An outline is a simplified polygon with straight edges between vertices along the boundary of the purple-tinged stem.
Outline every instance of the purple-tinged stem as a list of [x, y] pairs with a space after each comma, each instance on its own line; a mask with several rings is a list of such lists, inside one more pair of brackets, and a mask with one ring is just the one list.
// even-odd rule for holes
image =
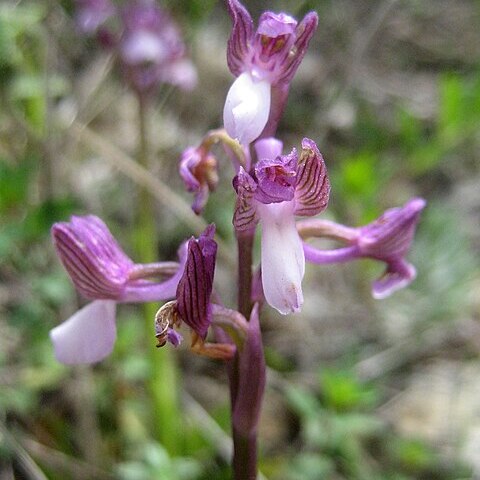
[[[249, 319], [252, 308], [251, 290], [252, 286], [252, 274], [253, 252], [254, 230], [243, 232], [237, 232], [238, 258], [238, 311], [247, 319]], [[257, 475], [257, 437], [256, 432], [252, 432], [247, 436], [239, 432], [232, 421], [232, 434], [234, 447], [233, 452], [233, 459], [232, 463], [234, 480], [255, 480]], [[233, 408], [236, 396], [238, 392], [239, 375], [239, 365], [240, 361], [238, 351], [232, 362], [232, 371], [230, 377], [230, 390]]]
[[257, 480], [257, 434], [255, 431], [246, 437], [238, 432], [233, 427], [234, 454], [233, 461], [234, 480]]
[[252, 281], [253, 246], [254, 236], [254, 230], [241, 232], [236, 232], [237, 237], [238, 255], [238, 311], [247, 319], [249, 319], [252, 307], [251, 293]]
[[305, 260], [318, 264], [326, 264], [343, 263], [360, 258], [360, 253], [357, 246], [353, 246], [330, 250], [323, 250], [315, 248], [307, 244], [303, 243], [303, 248], [305, 255]]

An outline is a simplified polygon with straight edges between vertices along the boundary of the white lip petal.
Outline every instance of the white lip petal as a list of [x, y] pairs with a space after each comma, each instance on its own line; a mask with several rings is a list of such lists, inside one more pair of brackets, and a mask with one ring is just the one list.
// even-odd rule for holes
[[262, 283], [266, 301], [274, 308], [282, 314], [286, 314], [299, 312], [303, 303], [303, 296], [301, 283], [305, 272], [305, 259], [301, 241], [296, 228], [293, 212], [295, 202], [280, 202], [282, 203], [262, 204], [258, 207], [261, 220], [262, 231], [261, 242], [261, 257]]
[[111, 353], [116, 337], [116, 326], [115, 322], [116, 302], [109, 300], [96, 300], [84, 307], [63, 323], [50, 331], [50, 335], [54, 348], [55, 355], [58, 361], [65, 364], [87, 364], [97, 362], [101, 360]]
[[264, 80], [256, 81], [248, 72], [244, 72], [233, 83], [228, 92], [224, 108], [224, 125], [227, 132], [232, 138], [236, 138], [243, 145], [248, 145], [260, 135], [266, 125], [270, 112], [271, 90], [271, 84]]

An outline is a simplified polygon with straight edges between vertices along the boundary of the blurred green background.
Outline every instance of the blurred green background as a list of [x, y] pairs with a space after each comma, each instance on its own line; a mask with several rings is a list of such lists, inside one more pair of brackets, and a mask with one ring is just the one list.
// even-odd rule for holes
[[[428, 202], [409, 258], [418, 270], [418, 279], [408, 288], [381, 302], [370, 299], [370, 283], [384, 267], [369, 261], [334, 267], [307, 266], [304, 309], [300, 315], [284, 318], [265, 308], [262, 323], [269, 372], [265, 404], [260, 429], [260, 470], [270, 480], [345, 480], [467, 479], [480, 477], [480, 153], [480, 2], [473, 0], [382, 0], [245, 1], [255, 19], [265, 9], [289, 11], [298, 18], [311, 9], [318, 11], [321, 23], [294, 81], [279, 133], [287, 149], [299, 145], [304, 136], [314, 139], [325, 157], [333, 188], [326, 218], [357, 226], [373, 219], [385, 209], [402, 204], [412, 196], [423, 196]], [[74, 31], [72, 2], [56, 0], [3, 0], [0, 11], [0, 479], [70, 479], [173, 480], [230, 478], [229, 399], [225, 373], [220, 363], [193, 356], [185, 344], [172, 355], [178, 365], [179, 410], [173, 413], [179, 434], [176, 442], [161, 442], [161, 425], [153, 425], [147, 384], [151, 371], [155, 337], [145, 338], [139, 307], [123, 306], [119, 309], [118, 338], [113, 354], [97, 366], [68, 368], [55, 362], [47, 332], [83, 304], [54, 254], [49, 235], [51, 224], [75, 214], [92, 213], [102, 217], [128, 253], [133, 256], [136, 180], [117, 164], [120, 155], [135, 156], [137, 137], [136, 103], [110, 55]], [[223, 3], [210, 0], [163, 1], [180, 25], [199, 73], [199, 86], [189, 95], [163, 85], [154, 98], [149, 123], [155, 162], [151, 170], [160, 189], [167, 183], [189, 204], [176, 168], [181, 150], [197, 143], [208, 129], [220, 127], [223, 102], [232, 79], [224, 56], [231, 23]], [[192, 234], [191, 216], [179, 217], [170, 204], [155, 199], [158, 259], [174, 259], [178, 243]], [[219, 150], [221, 186], [210, 198], [204, 217], [216, 223], [220, 237], [233, 253], [231, 166]], [[228, 262], [220, 260], [215, 278], [227, 304], [234, 307], [235, 275]]]

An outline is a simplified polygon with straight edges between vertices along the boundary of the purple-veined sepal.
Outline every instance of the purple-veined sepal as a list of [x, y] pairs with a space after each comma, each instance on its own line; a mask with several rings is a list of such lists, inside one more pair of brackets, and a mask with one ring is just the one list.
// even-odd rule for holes
[[257, 212], [256, 201], [254, 197], [257, 187], [257, 185], [253, 178], [241, 167], [238, 174], [234, 179], [233, 185], [237, 193], [233, 219], [234, 228], [238, 231], [247, 231], [255, 228], [259, 220]]
[[178, 282], [181, 277], [186, 256], [186, 249], [184, 245], [179, 248], [179, 254], [180, 264], [174, 273], [170, 273], [167, 279], [160, 282], [146, 279], [156, 275], [164, 275], [165, 271], [164, 265], [171, 268], [170, 262], [144, 265], [134, 263], [123, 251], [103, 221], [98, 217], [91, 215], [85, 216], [72, 216], [70, 222], [63, 222], [55, 223], [52, 228], [52, 238], [58, 255], [78, 291], [87, 298], [92, 300], [109, 299], [118, 302], [143, 302], [164, 300], [174, 297]]
[[295, 32], [296, 38], [288, 56], [286, 57], [282, 66], [282, 73], [279, 78], [279, 82], [286, 83], [290, 83], [294, 75], [305, 55], [309, 44], [318, 26], [318, 16], [316, 12], [309, 12], [298, 25]]
[[202, 233], [198, 239], [192, 237], [188, 243], [188, 252], [184, 272], [178, 284], [176, 295], [177, 299], [177, 310], [181, 320], [187, 324], [203, 341], [206, 337], [211, 321], [211, 309], [210, 298], [212, 291], [217, 249], [217, 245], [213, 238], [215, 233], [215, 226], [212, 224]]
[[425, 208], [426, 204], [425, 200], [421, 198], [413, 198], [406, 203], [403, 207], [392, 208], [385, 211], [380, 217], [369, 224], [358, 229], [358, 236], [357, 243], [362, 255], [380, 259], [396, 258], [403, 257], [408, 251], [411, 245], [420, 216], [421, 211]]
[[118, 300], [123, 293], [130, 273], [134, 266], [133, 262], [123, 251], [116, 241], [103, 221], [98, 217], [91, 215], [85, 216], [72, 216], [70, 222], [55, 223], [52, 228], [52, 238], [58, 255], [76, 287], [88, 299], [109, 299]]
[[244, 68], [245, 60], [249, 52], [251, 39], [253, 35], [253, 22], [251, 16], [243, 5], [237, 0], [227, 0], [227, 7], [233, 23], [232, 31], [227, 44], [227, 62], [230, 70], [235, 76], [239, 76], [243, 72]]
[[297, 181], [295, 191], [295, 214], [301, 216], [314, 216], [324, 211], [327, 207], [329, 199], [330, 189], [330, 184], [325, 164], [323, 158], [314, 141], [304, 137], [302, 144], [302, 151], [298, 162], [297, 177]]

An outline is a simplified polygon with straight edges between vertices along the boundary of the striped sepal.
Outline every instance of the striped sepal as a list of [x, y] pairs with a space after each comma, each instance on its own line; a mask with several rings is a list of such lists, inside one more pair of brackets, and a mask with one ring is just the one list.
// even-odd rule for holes
[[295, 193], [295, 214], [303, 216], [312, 216], [320, 213], [325, 210], [328, 204], [330, 189], [330, 185], [325, 164], [323, 158], [316, 145], [312, 140], [305, 138], [302, 142], [302, 150], [298, 165], [297, 176], [297, 183]]
[[285, 62], [282, 66], [282, 73], [279, 79], [279, 82], [289, 83], [292, 79], [308, 48], [309, 43], [315, 32], [318, 25], [318, 17], [316, 12], [309, 12], [298, 25], [296, 29], [296, 40], [288, 56], [286, 57]]
[[233, 26], [231, 34], [228, 41], [227, 50], [227, 61], [229, 69], [235, 76], [239, 76], [245, 69], [244, 67], [250, 47], [250, 43], [253, 36], [253, 22], [248, 12], [242, 4], [236, 0], [228, 0], [227, 4], [228, 10], [233, 22]]
[[189, 241], [187, 259], [183, 275], [179, 282], [177, 289], [177, 307], [180, 318], [204, 340], [211, 322], [210, 303], [210, 297], [212, 292], [217, 246], [216, 242], [213, 239], [215, 229], [214, 225], [210, 225], [200, 237], [198, 240], [192, 237]]
[[243, 231], [251, 229], [257, 224], [259, 220], [256, 207], [256, 201], [254, 197], [257, 185], [251, 176], [241, 167], [239, 173], [234, 180], [234, 187], [237, 192], [237, 196], [233, 219], [233, 224], [236, 230]]
[[422, 198], [413, 198], [402, 207], [394, 208], [387, 210], [376, 220], [360, 229], [360, 236], [358, 242], [363, 253], [378, 258], [387, 258], [402, 257], [408, 252], [414, 237], [416, 226], [419, 220], [421, 212], [427, 203]]
[[123, 292], [127, 281], [129, 272], [133, 266], [133, 262], [127, 257], [111, 234], [106, 225], [97, 217], [91, 215], [82, 217], [73, 216], [71, 222], [62, 222], [54, 224], [52, 228], [52, 236], [55, 247], [60, 259], [78, 290], [87, 298], [94, 299], [119, 299]]

